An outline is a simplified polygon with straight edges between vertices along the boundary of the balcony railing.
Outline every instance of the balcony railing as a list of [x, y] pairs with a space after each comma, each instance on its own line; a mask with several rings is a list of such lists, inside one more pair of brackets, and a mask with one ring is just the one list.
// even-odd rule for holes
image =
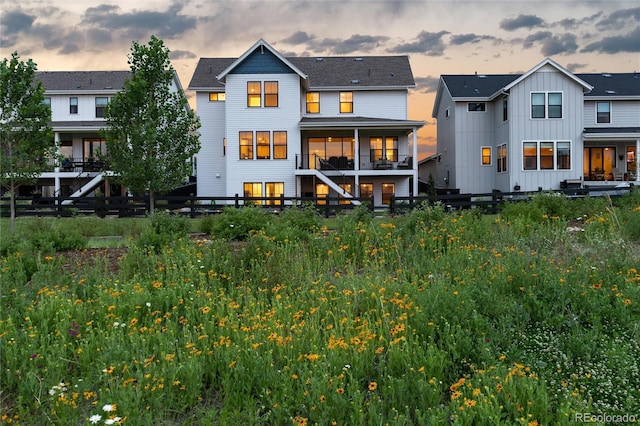
[[106, 165], [104, 161], [99, 159], [93, 158], [81, 158], [77, 159], [71, 158], [64, 158], [60, 163], [60, 172], [95, 172], [102, 171], [106, 169]]
[[[354, 159], [346, 156], [335, 156], [325, 157], [315, 154], [297, 155], [297, 169], [314, 169], [324, 171], [334, 171], [355, 170]], [[373, 160], [369, 154], [359, 156], [359, 170], [409, 170], [413, 168], [413, 158], [410, 156], [401, 157], [400, 161], [394, 161], [384, 158]]]

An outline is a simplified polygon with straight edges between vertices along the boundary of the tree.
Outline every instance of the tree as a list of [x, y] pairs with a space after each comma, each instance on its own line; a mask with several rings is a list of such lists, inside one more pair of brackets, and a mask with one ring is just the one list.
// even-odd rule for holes
[[148, 44], [143, 45], [134, 40], [128, 60], [132, 74], [118, 94], [112, 98], [106, 109], [106, 125], [103, 131], [107, 145], [106, 162], [115, 175], [115, 179], [135, 193], [143, 193], [148, 191], [150, 199], [150, 214], [154, 213], [155, 195], [180, 186], [190, 173], [190, 159], [200, 150], [199, 131], [200, 121], [189, 107], [185, 94], [174, 85], [175, 72], [169, 60], [169, 51], [160, 39], [152, 36]]
[[37, 181], [39, 174], [49, 168], [48, 160], [55, 158], [56, 148], [51, 127], [51, 107], [45, 103], [44, 88], [36, 76], [37, 65], [30, 59], [26, 62], [20, 60], [18, 53], [13, 52], [10, 59], [4, 58], [0, 65], [0, 181], [3, 188], [7, 188], [10, 193], [10, 229], [13, 234], [15, 223], [15, 197], [21, 185], [31, 184]]

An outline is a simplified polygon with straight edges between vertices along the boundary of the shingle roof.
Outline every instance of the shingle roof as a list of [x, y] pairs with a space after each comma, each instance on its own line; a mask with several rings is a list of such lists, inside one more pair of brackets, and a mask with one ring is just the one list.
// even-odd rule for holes
[[[491, 74], [487, 75], [441, 75], [453, 98], [488, 98], [521, 76], [521, 74]], [[616, 96], [640, 96], [640, 73], [600, 73], [598, 74], [575, 74], [576, 77], [593, 86], [593, 91], [585, 93], [585, 97]]]
[[[407, 56], [359, 56], [357, 57], [289, 57], [285, 58], [307, 75], [308, 84], [310, 88], [315, 89], [341, 87], [350, 87], [355, 89], [359, 87], [411, 87], [415, 84], [409, 61]], [[189, 84], [189, 89], [215, 89], [224, 87], [215, 77], [235, 61], [235, 58], [201, 58]]]
[[123, 89], [125, 80], [130, 77], [131, 71], [50, 71], [48, 72], [37, 72], [35, 76], [40, 80], [47, 91], [91, 91], [91, 92], [112, 90], [117, 91]]

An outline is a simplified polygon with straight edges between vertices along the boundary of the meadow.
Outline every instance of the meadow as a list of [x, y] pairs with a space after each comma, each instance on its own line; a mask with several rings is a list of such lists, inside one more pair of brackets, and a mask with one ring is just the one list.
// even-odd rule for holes
[[[628, 421], [640, 418], [640, 193], [614, 200], [602, 199], [571, 200], [543, 193], [529, 202], [507, 205], [500, 215], [486, 216], [475, 210], [448, 213], [442, 205], [427, 205], [399, 217], [376, 217], [364, 207], [327, 222], [311, 208], [287, 210], [276, 216], [253, 206], [196, 221], [164, 214], [124, 223], [117, 219], [94, 219], [90, 227], [84, 218], [18, 220], [16, 234], [8, 237], [2, 222], [0, 342], [0, 420], [1, 424], [262, 425], [563, 425], [579, 420]], [[96, 253], [89, 262], [80, 256], [103, 235], [118, 234], [116, 266]]]

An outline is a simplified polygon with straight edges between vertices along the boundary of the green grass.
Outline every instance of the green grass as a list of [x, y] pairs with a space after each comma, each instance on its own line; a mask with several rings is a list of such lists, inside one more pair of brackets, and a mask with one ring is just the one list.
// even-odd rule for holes
[[[197, 242], [178, 232], [170, 239], [161, 234], [163, 228], [183, 229], [169, 218], [131, 225], [144, 244], [133, 238], [116, 274], [109, 273], [104, 265], [68, 267], [65, 257], [39, 251], [27, 244], [9, 248], [0, 260], [2, 275], [0, 326], [1, 422], [17, 424], [90, 424], [90, 420], [128, 424], [275, 424], [411, 424], [502, 425], [571, 424], [579, 414], [636, 415], [640, 410], [640, 251], [637, 240], [625, 233], [640, 213], [640, 204], [634, 199], [617, 207], [593, 208], [580, 219], [580, 230], [568, 229], [566, 220], [544, 214], [534, 220], [512, 211], [508, 218], [479, 216], [475, 211], [447, 214], [438, 206], [417, 210], [403, 217], [376, 219], [359, 211], [335, 219], [331, 230], [307, 214], [256, 219], [255, 229], [233, 241], [213, 236]], [[224, 224], [246, 223], [243, 217], [219, 218]], [[79, 217], [59, 226], [78, 226]], [[95, 233], [89, 241], [102, 241]]]

